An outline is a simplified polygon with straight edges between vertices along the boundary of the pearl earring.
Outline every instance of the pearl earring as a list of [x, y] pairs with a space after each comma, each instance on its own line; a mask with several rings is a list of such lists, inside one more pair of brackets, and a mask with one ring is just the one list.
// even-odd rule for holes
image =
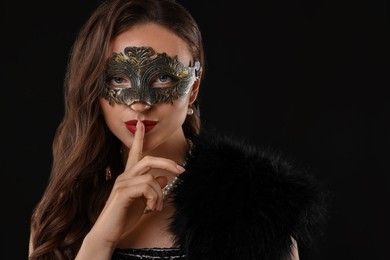
[[190, 107], [189, 106], [187, 113], [187, 115], [192, 115], [194, 112], [194, 110]]

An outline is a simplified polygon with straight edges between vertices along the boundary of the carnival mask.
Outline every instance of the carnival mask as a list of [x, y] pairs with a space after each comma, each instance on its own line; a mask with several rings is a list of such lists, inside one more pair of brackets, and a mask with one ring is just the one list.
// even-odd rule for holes
[[198, 60], [193, 67], [186, 66], [177, 60], [177, 56], [171, 57], [164, 53], [156, 53], [151, 47], [126, 47], [123, 53], [114, 53], [107, 61], [105, 75], [105, 84], [102, 96], [107, 99], [112, 106], [113, 102], [120, 104], [130, 105], [136, 102], [143, 102], [151, 106], [157, 103], [172, 103], [177, 99], [187, 94], [193, 84], [199, 77], [200, 65]]

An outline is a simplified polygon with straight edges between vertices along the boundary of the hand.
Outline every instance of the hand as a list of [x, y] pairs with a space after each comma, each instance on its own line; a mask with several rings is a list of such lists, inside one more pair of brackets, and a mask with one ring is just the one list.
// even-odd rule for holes
[[116, 180], [110, 195], [104, 207], [95, 224], [88, 235], [90, 239], [92, 235], [94, 240], [99, 239], [99, 241], [112, 246], [114, 248], [123, 234], [133, 228], [138, 222], [147, 206], [151, 210], [162, 210], [163, 204], [163, 198], [162, 189], [167, 183], [167, 179], [162, 176], [156, 178], [148, 172], [152, 169], [163, 169], [174, 176], [182, 173], [185, 170], [175, 162], [165, 158], [148, 156], [142, 157], [144, 133], [144, 126], [142, 122], [138, 120], [137, 127], [132, 146], [129, 152], [124, 172], [118, 176]]

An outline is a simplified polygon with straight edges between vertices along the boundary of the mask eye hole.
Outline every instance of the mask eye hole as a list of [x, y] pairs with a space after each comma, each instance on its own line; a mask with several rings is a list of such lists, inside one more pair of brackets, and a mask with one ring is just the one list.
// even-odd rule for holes
[[152, 87], [170, 87], [176, 85], [176, 84], [178, 81], [177, 79], [167, 74], [161, 74], [156, 76], [151, 80], [151, 81], [149, 85]]
[[106, 81], [106, 82], [110, 87], [115, 88], [130, 88], [131, 86], [130, 80], [126, 76], [118, 74], [108, 78]]

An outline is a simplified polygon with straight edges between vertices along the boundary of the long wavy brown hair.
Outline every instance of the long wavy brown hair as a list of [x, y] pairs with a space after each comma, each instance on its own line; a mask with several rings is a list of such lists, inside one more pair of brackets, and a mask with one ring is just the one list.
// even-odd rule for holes
[[[53, 162], [49, 182], [42, 198], [34, 210], [31, 221], [31, 241], [32, 251], [29, 259], [73, 259], [77, 253], [85, 236], [95, 222], [104, 205], [113, 185], [115, 178], [123, 169], [120, 154], [120, 142], [108, 129], [101, 113], [98, 99], [102, 92], [104, 70], [109, 44], [114, 37], [129, 27], [139, 24], [151, 22], [164, 26], [176, 34], [187, 43], [194, 59], [200, 61], [204, 73], [204, 54], [200, 30], [190, 13], [182, 6], [173, 0], [109, 0], [100, 4], [81, 29], [72, 48], [64, 83], [64, 93], [65, 111], [63, 119], [56, 132], [53, 142]], [[188, 137], [199, 134], [200, 129], [200, 120], [197, 106], [193, 106], [195, 113], [187, 118], [183, 125], [184, 134]], [[110, 180], [106, 180], [105, 171], [108, 165], [111, 169], [114, 177]]]

